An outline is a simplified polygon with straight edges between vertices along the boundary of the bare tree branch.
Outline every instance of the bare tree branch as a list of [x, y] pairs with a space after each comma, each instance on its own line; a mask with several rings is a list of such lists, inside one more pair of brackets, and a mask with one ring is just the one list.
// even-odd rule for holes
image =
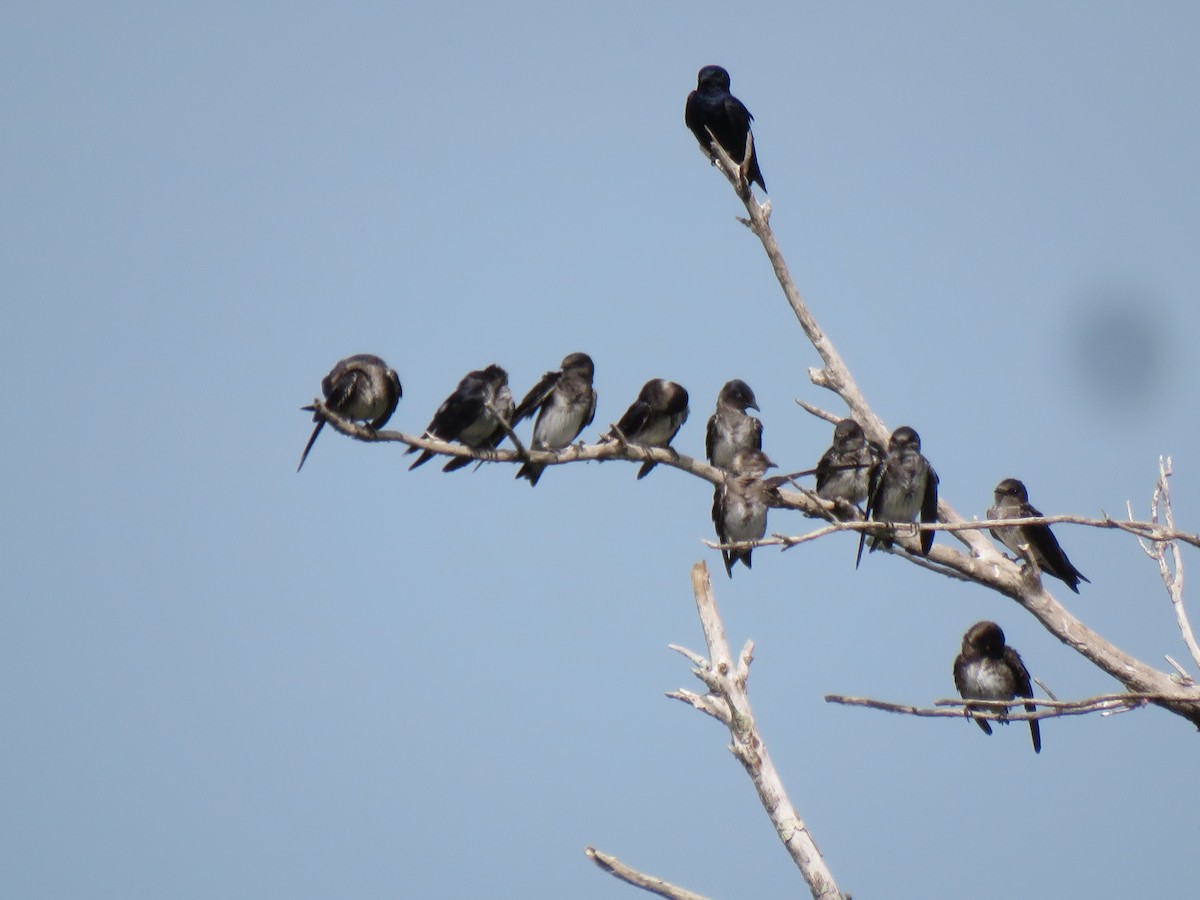
[[[1183, 598], [1184, 575], [1183, 562], [1176, 539], [1192, 542], [1184, 535], [1178, 535], [1174, 530], [1174, 519], [1169, 487], [1169, 479], [1173, 471], [1172, 458], [1159, 458], [1159, 475], [1151, 502], [1151, 520], [1158, 524], [1160, 507], [1167, 527], [1164, 531], [1173, 537], [1166, 539], [1154, 537], [1155, 544], [1149, 545], [1139, 537], [1139, 541], [1145, 553], [1158, 563], [1161, 578], [1168, 593], [1184, 643], [1193, 659], [1194, 664], [1200, 667], [1200, 650], [1190, 624]], [[1178, 663], [1168, 657], [1168, 661], [1182, 674], [1182, 670]], [[1168, 552], [1172, 558], [1169, 564], [1167, 559]], [[1132, 509], [1128, 512], [1132, 520]]]
[[[1073, 701], [1059, 701], [1034, 698], [1018, 698], [1011, 701], [969, 700], [973, 717], [992, 720], [1022, 721], [1088, 714], [1098, 712], [1105, 714], [1143, 707], [1155, 701], [1176, 700], [1170, 695], [1139, 693], [1114, 693]], [[935, 701], [934, 708], [925, 708], [869, 698], [832, 694], [824, 696], [827, 703], [870, 708], [888, 712], [924, 717], [961, 718], [968, 714], [965, 708], [968, 702], [960, 699], [943, 699]], [[1034, 704], [1043, 708], [1033, 712], [1027, 712], [1016, 708], [1026, 704]], [[1200, 704], [1200, 696], [1191, 701]]]
[[704, 896], [676, 886], [657, 878], [640, 872], [626, 865], [616, 858], [590, 847], [585, 848], [585, 853], [598, 867], [621, 880], [654, 894], [674, 900], [708, 900]]
[[712, 590], [708, 567], [702, 561], [693, 566], [691, 575], [695, 599], [709, 654], [707, 661], [694, 652], [673, 648], [698, 664], [693, 671], [709, 689], [705, 697], [683, 690], [666, 695], [686, 702], [720, 720], [728, 727], [732, 741], [730, 749], [751, 777], [762, 803], [786, 848], [804, 877], [813, 897], [819, 900], [841, 900], [833, 878], [807, 828], [792, 805], [757, 728], [746, 687], [753, 648], [752, 641], [746, 644], [736, 660], [731, 654]]

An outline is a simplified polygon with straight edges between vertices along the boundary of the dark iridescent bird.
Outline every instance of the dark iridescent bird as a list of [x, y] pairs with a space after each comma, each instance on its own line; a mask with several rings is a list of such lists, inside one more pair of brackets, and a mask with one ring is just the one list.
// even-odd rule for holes
[[[512, 422], [514, 426], [536, 411], [538, 415], [534, 425], [531, 450], [558, 450], [570, 445], [583, 429], [593, 421], [597, 399], [593, 386], [594, 362], [586, 353], [572, 353], [563, 359], [560, 370], [547, 372], [516, 407]], [[546, 465], [527, 461], [519, 470], [516, 477], [525, 478], [535, 487]]]
[[[1075, 568], [1061, 548], [1049, 525], [1039, 524], [1024, 526], [1010, 526], [989, 529], [992, 536], [1021, 558], [1020, 544], [1028, 545], [1030, 553], [1040, 570], [1061, 580], [1075, 593], [1079, 594], [1078, 581], [1091, 582]], [[1017, 479], [1009, 478], [998, 483], [994, 492], [995, 505], [988, 509], [987, 515], [988, 519], [1007, 519], [1041, 517], [1042, 513], [1030, 505], [1025, 485]]]
[[[424, 435], [446, 441], [458, 441], [473, 449], [495, 449], [506, 434], [496, 414], [507, 422], [511, 420], [514, 408], [506, 370], [494, 364], [482, 370], [472, 371], [463, 378], [454, 392], [439, 406]], [[468, 466], [473, 460], [468, 457], [453, 457], [442, 468], [446, 473]], [[422, 465], [436, 454], [427, 450], [410, 466], [410, 470]], [[406, 453], [416, 452], [417, 447], [410, 447]]]
[[853, 506], [868, 498], [871, 471], [885, 458], [883, 448], [875, 442], [867, 440], [862, 428], [854, 419], [846, 418], [836, 423], [832, 446], [823, 454], [816, 468], [816, 493], [824, 499], [835, 501], [841, 499]]
[[710, 464], [719, 468], [728, 469], [737, 450], [744, 448], [762, 449], [762, 420], [747, 414], [746, 409], [759, 410], [754, 393], [744, 381], [735, 379], [726, 383], [719, 392], [715, 411], [708, 421], [706, 436], [706, 455]]
[[[711, 146], [713, 137], [736, 163], [741, 163], [745, 157], [747, 138], [750, 133], [753, 117], [744, 104], [730, 93], [730, 76], [726, 69], [716, 65], [708, 65], [699, 70], [696, 89], [689, 94], [685, 107], [685, 123], [692, 132], [707, 155], [714, 156]], [[765, 183], [757, 160], [756, 149], [752, 144], [749, 161], [742, 169], [748, 182], [758, 184], [766, 192]]]
[[[922, 523], [936, 522], [938, 476], [922, 454], [920, 438], [915, 430], [907, 426], [902, 426], [894, 431], [890, 438], [886, 458], [871, 471], [867, 505], [865, 515], [867, 519], [884, 522], [903, 523], [915, 522], [919, 516]], [[870, 550], [892, 546], [894, 534], [872, 536]], [[934, 530], [920, 532], [920, 543], [922, 554], [927, 556], [933, 544]], [[856, 568], [861, 560], [866, 534], [865, 530], [860, 536]]]
[[[650, 447], [667, 447], [688, 417], [688, 392], [676, 383], [661, 379], [652, 379], [644, 385], [638, 397], [616, 424], [616, 428], [627, 443]], [[652, 460], [643, 463], [636, 478], [642, 479], [655, 467], [656, 462]], [[611, 432], [602, 437], [602, 442], [619, 439]]]
[[[990, 621], [981, 621], [970, 627], [963, 637], [961, 653], [954, 659], [953, 674], [956, 687], [964, 699], [1005, 701], [1017, 698], [1031, 698], [1033, 690], [1030, 676], [1018, 652], [1005, 644], [1005, 636], [999, 625]], [[1031, 719], [1029, 723], [1034, 751], [1040, 753], [1041, 743], [1039, 722]], [[974, 718], [985, 734], [992, 735], [992, 730], [987, 720]], [[1036, 704], [1025, 704], [1026, 712], [1036, 712]]]
[[[339, 361], [322, 381], [322, 390], [326, 408], [349, 420], [369, 423], [370, 427], [376, 430], [383, 427], [393, 414], [402, 395], [402, 388], [396, 372], [379, 357], [369, 354], [358, 354]], [[297, 470], [301, 469], [325, 422], [314, 414], [315, 427], [304, 449]], [[314, 406], [306, 406], [303, 411], [314, 411]]]
[[[776, 479], [763, 480], [766, 470], [776, 465], [758, 448], [741, 448], [735, 453], [722, 483], [715, 488], [712, 516], [718, 538], [721, 544], [758, 540], [765, 536], [768, 511], [773, 501], [778, 499]], [[750, 569], [752, 549], [721, 551], [727, 573], [731, 578], [733, 566], [740, 560]]]

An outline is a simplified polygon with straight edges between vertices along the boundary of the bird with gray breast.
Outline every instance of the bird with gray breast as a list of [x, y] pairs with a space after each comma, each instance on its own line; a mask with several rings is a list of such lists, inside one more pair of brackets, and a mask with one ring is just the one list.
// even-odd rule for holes
[[[534, 425], [531, 450], [559, 450], [570, 445], [583, 429], [593, 421], [598, 397], [593, 388], [594, 362], [585, 352], [570, 353], [563, 359], [560, 370], [546, 373], [517, 406], [513, 416], [514, 426], [536, 411], [538, 415]], [[535, 487], [546, 466], [542, 463], [525, 462], [515, 477], [528, 479], [531, 485]]]
[[[970, 627], [963, 637], [961, 651], [954, 661], [953, 674], [955, 685], [964, 700], [1008, 701], [1017, 698], [1032, 698], [1032, 681], [1019, 653], [1005, 642], [1005, 636], [999, 625], [990, 621], [981, 621]], [[1041, 745], [1039, 721], [1031, 719], [1029, 723], [1034, 752], [1040, 753]], [[977, 724], [988, 735], [993, 734], [988, 720], [975, 717]], [[1036, 704], [1024, 704], [1025, 711], [1036, 712]], [[1005, 714], [1002, 710], [1000, 719], [1004, 722]], [[969, 715], [971, 707], [967, 704], [966, 709]]]
[[737, 450], [744, 448], [761, 449], [763, 428], [761, 420], [748, 414], [747, 409], [759, 410], [754, 393], [744, 381], [735, 379], [726, 383], [719, 392], [715, 412], [708, 420], [706, 434], [706, 455], [710, 464], [719, 468], [728, 469]]
[[[402, 387], [396, 372], [377, 356], [369, 354], [357, 354], [338, 361], [321, 382], [325, 408], [344, 419], [366, 423], [374, 430], [382, 428], [392, 416], [402, 395]], [[314, 413], [315, 427], [303, 451], [297, 470], [299, 472], [326, 421], [315, 414], [315, 406], [306, 406], [301, 409]]]
[[[938, 476], [921, 452], [921, 441], [916, 431], [907, 425], [894, 430], [890, 438], [886, 458], [872, 469], [865, 515], [870, 520], [894, 523], [913, 523], [919, 517], [924, 524], [937, 521], [937, 500]], [[870, 550], [892, 546], [894, 534], [894, 528], [889, 534], [872, 536]], [[934, 530], [920, 531], [920, 545], [922, 554], [928, 556], [934, 540]], [[861, 560], [866, 535], [865, 531], [860, 534], [856, 568]]]
[[[425, 436], [449, 442], [456, 441], [474, 449], [495, 449], [507, 433], [501, 420], [506, 423], [511, 419], [514, 409], [507, 373], [502, 367], [493, 364], [484, 369], [470, 372], [462, 379], [456, 389], [439, 407], [425, 431]], [[443, 468], [443, 472], [451, 472], [469, 465], [473, 460], [469, 457], [452, 457]], [[414, 469], [426, 462], [436, 454], [426, 449], [409, 468]], [[406, 454], [416, 452], [417, 447], [410, 447]]]
[[[637, 398], [624, 414], [615, 426], [615, 432], [609, 432], [600, 439], [605, 442], [622, 439], [629, 444], [642, 446], [667, 448], [688, 417], [688, 392], [679, 384], [662, 379], [652, 379], [644, 385]], [[637, 478], [642, 479], [655, 467], [656, 461], [648, 460], [640, 467]]]
[[853, 418], [844, 418], [835, 427], [832, 445], [822, 456], [816, 468], [816, 492], [819, 497], [833, 501], [842, 500], [851, 505], [856, 505], [867, 498], [871, 471], [883, 460], [885, 454], [882, 447], [874, 441], [868, 441], [861, 426]]
[[[1020, 526], [1003, 526], [989, 529], [992, 536], [1021, 558], [1022, 554], [1021, 546], [1026, 544], [1029, 553], [1041, 571], [1063, 581], [1075, 593], [1079, 593], [1078, 585], [1081, 580], [1090, 583], [1088, 579], [1074, 567], [1060, 546], [1049, 525], [1043, 524]], [[994, 492], [995, 505], [987, 510], [988, 519], [1009, 519], [1042, 517], [1042, 513], [1029, 504], [1026, 486], [1016, 478], [1006, 478], [997, 485]]]
[[[778, 501], [778, 479], [762, 479], [767, 470], [776, 465], [758, 448], [742, 448], [737, 450], [722, 482], [715, 488], [712, 516], [718, 538], [722, 544], [759, 540], [765, 535], [769, 507]], [[740, 550], [721, 550], [727, 574], [731, 577], [734, 564], [740, 560], [747, 568], [751, 568], [752, 548]]]

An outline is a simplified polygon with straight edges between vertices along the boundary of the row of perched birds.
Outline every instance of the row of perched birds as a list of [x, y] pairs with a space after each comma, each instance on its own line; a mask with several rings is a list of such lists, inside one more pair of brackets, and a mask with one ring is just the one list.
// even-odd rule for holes
[[[838, 516], [888, 523], [890, 527], [870, 537], [870, 550], [891, 546], [897, 523], [936, 523], [938, 476], [922, 453], [919, 433], [905, 425], [893, 431], [886, 449], [867, 439], [860, 424], [849, 417], [836, 424], [832, 444], [811, 473], [764, 478], [775, 465], [762, 451], [762, 421], [746, 411], [759, 409], [753, 392], [744, 381], [731, 380], [722, 387], [706, 431], [706, 458], [725, 475], [714, 491], [713, 520], [721, 544], [749, 543], [765, 537], [769, 507], [779, 504], [778, 487], [802, 474], [815, 474], [816, 496], [833, 503]], [[504, 368], [494, 364], [466, 375], [436, 411], [423, 435], [477, 449], [495, 449], [514, 426], [536, 414], [530, 448], [553, 452], [570, 446], [595, 416], [594, 363], [586, 353], [572, 353], [563, 359], [560, 369], [548, 373], [515, 405]], [[685, 122], [710, 160], [715, 160], [717, 144], [739, 164], [743, 195], [753, 183], [766, 190], [751, 132], [752, 114], [730, 91], [730, 75], [723, 67], [702, 67], [685, 106]], [[1001, 626], [984, 620], [968, 629], [953, 668], [955, 684], [965, 700], [1008, 700], [1032, 695], [1031, 679], [1018, 653], [1006, 644]], [[377, 356], [362, 354], [340, 360], [322, 381], [325, 409], [378, 430], [389, 421], [403, 393], [397, 373]], [[620, 441], [646, 447], [667, 448], [688, 417], [689, 393], [677, 383], [655, 378], [644, 385], [636, 400], [600, 442]], [[1047, 524], [993, 527], [990, 534], [1019, 556], [1028, 554], [1042, 571], [1062, 580], [1076, 593], [1083, 576], [1069, 561]], [[1040, 517], [1019, 480], [1008, 477], [998, 484], [988, 519]], [[721, 550], [728, 576], [739, 559], [749, 569], [752, 548]], [[526, 460], [516, 475], [536, 485], [546, 465]], [[310, 405], [315, 424], [296, 471], [300, 471], [325, 422]], [[920, 531], [920, 552], [928, 556], [934, 540], [934, 530]], [[447, 473], [467, 466], [472, 459], [453, 457], [442, 467]], [[1041, 749], [1038, 722], [1029, 721], [1035, 752]], [[422, 465], [436, 454], [424, 449], [409, 469]], [[657, 463], [645, 461], [636, 476], [643, 479]], [[856, 568], [869, 535], [860, 533]], [[982, 731], [992, 734], [987, 720], [975, 718]]]

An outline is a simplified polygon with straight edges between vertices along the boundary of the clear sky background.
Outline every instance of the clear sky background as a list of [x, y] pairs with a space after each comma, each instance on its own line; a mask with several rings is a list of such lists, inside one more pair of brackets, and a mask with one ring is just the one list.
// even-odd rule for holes
[[[1021, 477], [1044, 512], [1146, 514], [1159, 454], [1174, 454], [1179, 525], [1200, 530], [1196, 286], [1200, 281], [1200, 7], [1187, 3], [962, 3], [218, 4], [11, 4], [0, 17], [1, 361], [11, 403], [4, 430], [0, 660], [0, 895], [17, 898], [634, 897], [584, 859], [588, 843], [715, 899], [804, 893], [719, 725], [662, 695], [696, 683], [668, 642], [703, 649], [687, 572], [706, 558], [733, 644], [756, 639], [751, 696], [775, 762], [842, 887], [860, 898], [1185, 896], [1195, 891], [1199, 738], [1185, 721], [1159, 710], [1046, 722], [1038, 757], [1022, 724], [986, 737], [968, 722], [906, 718], [824, 704], [830, 691], [922, 704], [954, 693], [950, 667], [965, 628], [983, 617], [999, 621], [1034, 673], [1065, 699], [1119, 688], [1007, 600], [876, 553], [853, 571], [854, 539], [843, 534], [784, 553], [763, 549], [729, 582], [710, 549], [710, 486], [666, 467], [639, 483], [626, 462], [551, 468], [534, 491], [502, 465], [443, 476], [433, 464], [410, 474], [397, 445], [363, 446], [326, 429], [300, 476], [294, 469], [311, 424], [301, 411], [337, 358], [370, 351], [392, 363], [405, 386], [394, 427], [418, 432], [465, 371], [500, 362], [518, 396], [573, 350], [595, 357], [600, 405], [590, 439], [618, 418], [648, 377], [670, 377], [690, 389], [693, 414], [675, 443], [697, 455], [719, 385], [740, 376], [758, 393], [769, 454], [787, 470], [815, 464], [833, 431], [792, 402], [839, 406], [805, 377], [815, 363], [727, 184], [706, 164], [681, 118], [700, 66], [722, 63], [752, 113], [776, 231], [800, 289], [886, 423], [917, 427], [949, 501], [965, 516], [982, 515], [1000, 478]], [[1100, 633], [1151, 664], [1186, 656], [1155, 567], [1127, 536], [1059, 526], [1060, 541], [1093, 584], [1054, 593]], [[799, 534], [814, 523], [776, 511], [769, 528]]]

